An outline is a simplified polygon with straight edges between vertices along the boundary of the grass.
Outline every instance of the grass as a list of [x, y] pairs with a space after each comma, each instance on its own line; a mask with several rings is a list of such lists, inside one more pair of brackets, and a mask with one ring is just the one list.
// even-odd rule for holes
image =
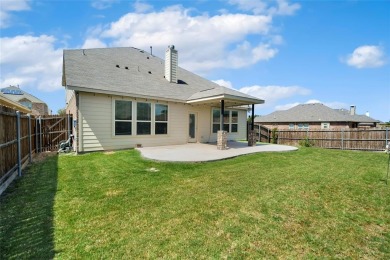
[[108, 153], [93, 153], [76, 156], [49, 157], [46, 161], [34, 164], [0, 199], [1, 206], [0, 239], [0, 259], [38, 258], [79, 259], [108, 258], [112, 259], [149, 258], [251, 258], [343, 258], [390, 259], [390, 187], [383, 180], [387, 167], [387, 155], [382, 153], [328, 150], [313, 148], [302, 148], [296, 152], [282, 153], [260, 153], [217, 162], [201, 163], [161, 163], [142, 159], [137, 151], [131, 150]]

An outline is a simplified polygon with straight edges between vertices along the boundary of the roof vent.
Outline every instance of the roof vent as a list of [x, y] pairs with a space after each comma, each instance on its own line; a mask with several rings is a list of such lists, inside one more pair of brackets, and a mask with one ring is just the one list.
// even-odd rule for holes
[[125, 69], [128, 70], [129, 69], [126, 65]]
[[152, 74], [152, 72], [150, 71], [147, 72], [150, 74]]
[[120, 66], [118, 65], [115, 66], [118, 68], [120, 68]]
[[173, 83], [177, 83], [177, 77], [178, 57], [178, 52], [175, 48], [173, 44], [172, 46], [168, 46], [168, 48], [165, 53], [165, 77], [168, 81]]

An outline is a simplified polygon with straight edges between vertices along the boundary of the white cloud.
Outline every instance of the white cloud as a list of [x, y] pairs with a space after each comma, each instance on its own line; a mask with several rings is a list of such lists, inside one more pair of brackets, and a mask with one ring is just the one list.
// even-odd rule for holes
[[153, 6], [145, 3], [143, 1], [137, 0], [133, 5], [134, 8], [136, 13], [143, 13], [149, 11], [153, 9]]
[[94, 38], [88, 38], [84, 43], [82, 47], [81, 47], [82, 49], [97, 48], [104, 48], [108, 46], [105, 43], [98, 39]]
[[371, 68], [380, 67], [384, 65], [385, 63], [384, 58], [385, 60], [385, 55], [383, 49], [379, 46], [369, 45], [365, 45], [359, 47], [354, 50], [352, 54], [348, 55], [346, 62], [349, 65], [360, 69], [361, 68]]
[[248, 94], [259, 98], [265, 100], [266, 104], [269, 105], [275, 104], [277, 101], [288, 98], [298, 95], [302, 96], [303, 95], [308, 95], [312, 92], [310, 90], [299, 86], [260, 86], [256, 85], [254, 86], [244, 87], [238, 90], [246, 94]]
[[255, 14], [261, 14], [284, 15], [293, 15], [296, 11], [300, 9], [300, 5], [297, 3], [291, 4], [286, 0], [265, 1], [259, 0], [253, 1], [255, 0], [229, 0], [230, 5], [236, 5], [240, 10], [253, 12]]
[[224, 79], [221, 79], [217, 80], [213, 80], [213, 82], [221, 86], [229, 88], [233, 88], [232, 83], [230, 81], [222, 80]]
[[12, 18], [11, 12], [23, 11], [30, 10], [29, 1], [29, 0], [2, 0], [0, 6], [0, 28], [6, 28], [10, 26], [11, 26], [11, 22]]
[[1, 87], [6, 87], [10, 85], [20, 85], [21, 88], [36, 88], [45, 91], [53, 91], [61, 88], [62, 58], [62, 49], [56, 49], [53, 44], [57, 41], [53, 36], [42, 35], [37, 37], [33, 36], [20, 36], [0, 38], [0, 51], [2, 54], [2, 58], [0, 61], [0, 71], [1, 69], [0, 81]]
[[[204, 73], [216, 68], [239, 68], [252, 65], [260, 61], [265, 61], [274, 57], [278, 51], [273, 40], [275, 35], [269, 35], [272, 28], [272, 16], [267, 15], [231, 14], [223, 14], [211, 16], [207, 14], [190, 15], [191, 10], [177, 5], [168, 7], [159, 12], [141, 13], [129, 13], [123, 16], [118, 20], [107, 25], [100, 25], [95, 29], [91, 29], [86, 43], [92, 39], [98, 39], [102, 42], [109, 42], [107, 46], [132, 46], [146, 50], [153, 45], [153, 53], [163, 58], [166, 46], [174, 44], [179, 51], [179, 58], [180, 66], [195, 72]], [[250, 42], [246, 40], [248, 36], [256, 36], [257, 40]], [[281, 37], [275, 36], [279, 43]]]
[[120, 0], [94, 0], [91, 2], [91, 6], [97, 9], [101, 10], [106, 9], [111, 7], [112, 5], [113, 4], [119, 1]]

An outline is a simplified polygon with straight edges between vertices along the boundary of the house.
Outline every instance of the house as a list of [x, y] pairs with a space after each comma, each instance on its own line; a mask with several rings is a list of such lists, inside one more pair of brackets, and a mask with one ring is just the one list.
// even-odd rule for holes
[[257, 117], [254, 120], [255, 124], [259, 124], [271, 129], [276, 128], [280, 130], [305, 130], [310, 129], [314, 130], [323, 129], [338, 129], [347, 128], [370, 127], [375, 127], [380, 121], [374, 119], [366, 115], [360, 115], [356, 114], [356, 106], [351, 106], [350, 110], [344, 109], [333, 109], [322, 104], [318, 103], [312, 103], [310, 104], [301, 104], [287, 110], [280, 111], [276, 111], [268, 115]]
[[[67, 112], [74, 115], [74, 128], [76, 151], [81, 152], [121, 149], [143, 146], [154, 146], [184, 144], [191, 142], [215, 142], [220, 139], [237, 140], [246, 138], [246, 122], [248, 105], [252, 105], [252, 114], [254, 105], [265, 101], [232, 89], [220, 86], [195, 74], [183, 69], [178, 66], [178, 51], [171, 45], [166, 51], [164, 60], [142, 50], [130, 47], [64, 50], [63, 55], [63, 75], [62, 84], [66, 90]], [[223, 136], [218, 139], [219, 132], [224, 132]]]
[[24, 113], [26, 114], [31, 113], [31, 109], [28, 108], [22, 105], [21, 104], [10, 99], [5, 95], [1, 92], [0, 93], [0, 106], [2, 106], [10, 108], [14, 110], [21, 111], [19, 112]]
[[8, 100], [15, 102], [13, 103], [18, 103], [28, 109], [32, 115], [37, 115], [35, 116], [44, 115], [48, 115], [48, 107], [46, 103], [16, 86], [8, 86], [10, 87], [2, 88], [0, 91], [2, 96]]

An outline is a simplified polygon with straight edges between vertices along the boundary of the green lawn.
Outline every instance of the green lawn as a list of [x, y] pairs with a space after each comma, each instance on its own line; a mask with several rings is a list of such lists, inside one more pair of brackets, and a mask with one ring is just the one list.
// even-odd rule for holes
[[171, 259], [238, 258], [343, 258], [390, 259], [390, 186], [383, 181], [387, 168], [387, 155], [383, 153], [327, 150], [312, 148], [302, 148], [295, 152], [281, 153], [260, 153], [217, 162], [201, 163], [161, 163], [142, 159], [136, 150], [129, 150], [112, 153], [93, 153], [76, 156], [70, 155], [53, 156], [42, 162], [33, 164], [21, 179], [17, 180], [0, 199], [0, 259], [108, 259], [163, 258]]

